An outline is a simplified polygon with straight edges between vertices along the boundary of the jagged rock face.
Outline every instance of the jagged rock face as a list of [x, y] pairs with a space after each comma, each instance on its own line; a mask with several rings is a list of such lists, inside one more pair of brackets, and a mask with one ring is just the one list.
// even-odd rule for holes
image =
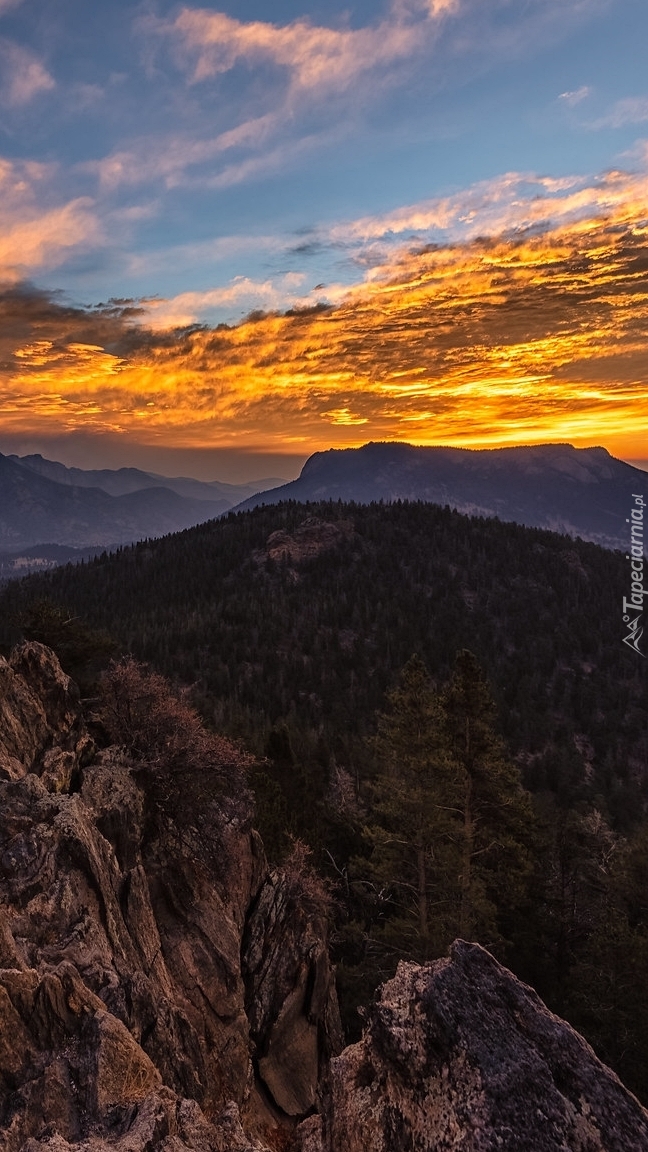
[[[250, 828], [242, 828], [226, 862], [232, 873], [231, 898], [224, 902], [204, 872], [176, 851], [163, 861], [164, 845], [149, 859], [132, 843], [138, 827], [128, 800], [133, 786], [125, 767], [106, 758], [86, 770], [87, 781], [80, 795], [50, 795], [35, 775], [0, 785], [0, 915], [2, 919], [0, 989], [4, 991], [5, 1016], [0, 1028], [12, 1040], [0, 1060], [6, 1110], [0, 1117], [0, 1144], [6, 1152], [19, 1152], [28, 1136], [36, 1137], [50, 1126], [67, 1141], [82, 1141], [95, 1126], [113, 1135], [129, 1130], [132, 1112], [138, 1113], [151, 1093], [165, 1087], [174, 1103], [192, 1098], [213, 1118], [231, 1100], [243, 1105], [252, 1085], [249, 1036], [240, 966], [240, 943], [247, 910], [240, 897], [246, 884], [248, 900], [262, 874], [263, 856], [255, 854]], [[110, 815], [123, 851], [123, 870], [111, 842], [98, 830], [92, 805], [94, 777], [101, 778], [100, 795], [111, 792], [115, 806], [123, 803], [127, 827], [120, 830], [114, 808]], [[170, 1132], [166, 1106], [162, 1128]], [[107, 831], [111, 822], [100, 808]]]
[[[279, 956], [266, 960], [274, 930], [265, 930], [259, 897], [269, 872], [246, 798], [220, 797], [200, 827], [178, 827], [165, 815], [152, 820], [146, 785], [118, 750], [106, 749], [86, 765], [87, 739], [75, 691], [50, 652], [39, 645], [27, 645], [0, 669], [4, 682], [0, 731], [10, 769], [0, 781], [0, 1148], [5, 1152], [119, 1151], [126, 1152], [250, 1152], [259, 1145], [246, 1136], [240, 1122], [284, 1131], [309, 1109], [288, 1113], [279, 1100], [263, 1112], [256, 1105], [255, 1043], [263, 1053], [276, 1048], [276, 1020], [289, 1018], [280, 1040], [288, 1048], [313, 1027], [324, 1052], [332, 1046], [322, 1035], [326, 999], [301, 996], [313, 964], [313, 939], [281, 922], [288, 939], [286, 976]], [[241, 954], [243, 938], [255, 939], [255, 957], [265, 973], [266, 1001], [273, 1009], [249, 1027]], [[59, 790], [39, 774], [52, 750], [73, 756], [74, 772]], [[317, 956], [329, 995], [334, 995], [324, 945]], [[280, 874], [271, 880], [278, 905], [286, 907]], [[316, 1076], [322, 1061], [315, 1052]], [[246, 930], [253, 913], [255, 930]]]
[[219, 796], [194, 824], [177, 824], [166, 810], [154, 808], [143, 765], [137, 771], [115, 748], [91, 757], [77, 695], [50, 651], [29, 644], [0, 666], [0, 986], [0, 1149], [4, 1152], [268, 1152], [291, 1147], [303, 1152], [633, 1152], [648, 1149], [648, 1114], [571, 1028], [548, 1011], [537, 996], [479, 946], [456, 942], [449, 958], [424, 967], [402, 963], [369, 1015], [363, 1040], [332, 1059], [341, 1042], [322, 908], [296, 869], [269, 872], [245, 796]]
[[479, 946], [458, 941], [448, 958], [424, 967], [401, 962], [395, 977], [383, 987], [381, 999], [371, 1010], [364, 1038], [331, 1063], [333, 1087], [322, 1146], [329, 1152], [519, 1152], [638, 1152], [648, 1148], [648, 1114], [571, 1026], [553, 1015], [536, 995]]
[[18, 779], [31, 771], [43, 776], [47, 787], [54, 791], [67, 791], [75, 769], [91, 758], [93, 746], [83, 724], [78, 688], [62, 670], [55, 655], [41, 643], [28, 642], [15, 649], [8, 661], [0, 656], [0, 779]]
[[246, 1005], [252, 1036], [255, 1041], [255, 1063], [259, 1078], [274, 1103], [287, 1115], [297, 1117], [306, 1114], [316, 1105], [320, 1088], [324, 1086], [330, 1056], [344, 1046], [332, 972], [326, 946], [327, 929], [320, 912], [306, 907], [300, 890], [293, 892], [284, 875], [276, 871], [268, 876], [261, 888], [246, 927], [243, 954], [243, 972], [246, 984]]

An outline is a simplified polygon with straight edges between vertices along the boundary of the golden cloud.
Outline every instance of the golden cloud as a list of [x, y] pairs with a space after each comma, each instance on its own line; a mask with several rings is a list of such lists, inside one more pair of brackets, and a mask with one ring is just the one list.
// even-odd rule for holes
[[[62, 307], [43, 295], [8, 290], [2, 300], [0, 411], [4, 431], [51, 434], [79, 429], [117, 433], [144, 442], [190, 447], [265, 446], [268, 450], [309, 451], [332, 445], [355, 445], [374, 438], [477, 447], [568, 440], [579, 445], [602, 443], [619, 456], [642, 456], [648, 423], [648, 212], [634, 193], [618, 201], [608, 193], [605, 215], [581, 212], [542, 231], [531, 228], [463, 242], [399, 249], [336, 304], [252, 315], [235, 327], [148, 328], [146, 307], [123, 301], [90, 311]], [[168, 303], [168, 318], [189, 315], [196, 301], [188, 296]]]

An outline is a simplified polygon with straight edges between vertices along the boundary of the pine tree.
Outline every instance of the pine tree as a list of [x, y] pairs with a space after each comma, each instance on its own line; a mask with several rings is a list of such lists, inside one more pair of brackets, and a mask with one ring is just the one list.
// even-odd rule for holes
[[414, 656], [404, 668], [397, 688], [388, 696], [389, 711], [380, 718], [376, 747], [381, 767], [374, 786], [371, 868], [375, 879], [383, 881], [391, 895], [392, 911], [380, 934], [397, 950], [422, 961], [443, 951], [457, 934], [489, 944], [500, 943], [513, 911], [523, 899], [529, 868], [528, 842], [532, 836], [533, 816], [516, 767], [507, 757], [494, 727], [495, 711], [490, 689], [473, 654], [463, 650], [458, 656], [452, 678], [438, 697], [421, 660]]
[[475, 656], [465, 649], [458, 653], [452, 675], [441, 696], [445, 742], [453, 767], [453, 800], [461, 826], [460, 901], [458, 931], [461, 936], [496, 941], [504, 918], [521, 900], [530, 870], [529, 848], [533, 835], [533, 818], [529, 798], [522, 788], [518, 769], [508, 756], [495, 727], [496, 709], [489, 685]]
[[379, 717], [379, 729], [375, 745], [381, 769], [373, 787], [373, 810], [371, 871], [374, 879], [387, 887], [393, 911], [385, 926], [382, 936], [419, 960], [427, 960], [438, 947], [438, 927], [448, 916], [448, 904], [452, 905], [452, 893], [441, 894], [440, 883], [444, 869], [444, 858], [452, 833], [452, 821], [443, 803], [447, 788], [448, 763], [443, 746], [443, 734], [439, 702], [424, 664], [418, 656], [413, 656], [403, 669], [397, 686], [388, 696], [389, 711]]

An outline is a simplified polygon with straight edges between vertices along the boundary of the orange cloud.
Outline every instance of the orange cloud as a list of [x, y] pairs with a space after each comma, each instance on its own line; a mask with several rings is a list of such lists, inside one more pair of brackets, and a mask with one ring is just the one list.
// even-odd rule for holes
[[602, 443], [620, 456], [642, 456], [648, 425], [648, 209], [637, 197], [640, 184], [625, 180], [626, 198], [615, 196], [622, 179], [610, 176], [605, 186], [606, 215], [583, 214], [580, 200], [571, 216], [542, 231], [532, 228], [462, 242], [398, 249], [361, 283], [340, 293], [337, 305], [255, 314], [235, 327], [147, 328], [151, 309], [158, 309], [158, 320], [189, 319], [204, 297], [191, 293], [167, 303], [119, 304], [89, 312], [62, 308], [46, 298], [15, 292], [5, 294], [0, 393], [0, 418], [6, 432], [104, 431], [142, 442], [190, 447], [263, 446], [268, 450], [310, 451], [329, 445], [352, 445], [375, 439], [482, 446], [569, 440], [579, 445]]

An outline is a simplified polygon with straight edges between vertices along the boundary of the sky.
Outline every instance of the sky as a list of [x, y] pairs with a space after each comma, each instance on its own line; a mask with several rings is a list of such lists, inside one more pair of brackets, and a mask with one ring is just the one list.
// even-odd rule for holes
[[195, 6], [121, 0], [0, 0], [0, 452], [33, 452], [83, 467], [132, 465], [211, 479], [291, 478], [312, 451], [389, 439], [480, 448], [567, 441], [581, 447], [602, 445], [624, 460], [648, 458], [648, 6], [644, 0], [387, 0], [383, 3], [236, 0]]

